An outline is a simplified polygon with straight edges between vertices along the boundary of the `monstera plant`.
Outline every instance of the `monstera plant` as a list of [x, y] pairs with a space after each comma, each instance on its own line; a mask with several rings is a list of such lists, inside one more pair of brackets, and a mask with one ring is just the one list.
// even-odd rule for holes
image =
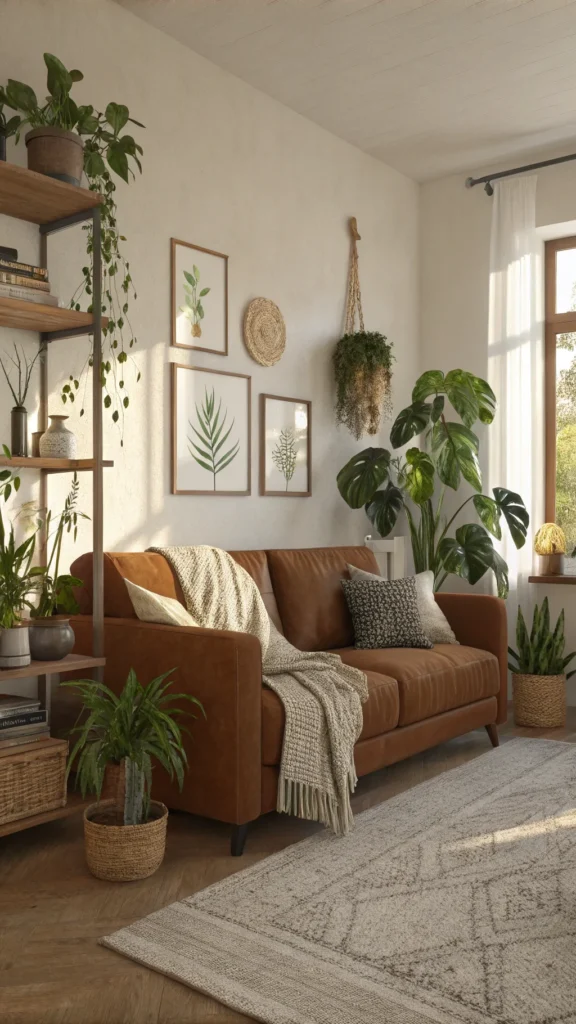
[[[441, 588], [448, 575], [454, 574], [475, 585], [489, 570], [495, 574], [499, 596], [505, 597], [508, 592], [508, 566], [493, 546], [492, 538], [501, 539], [503, 520], [517, 548], [525, 544], [529, 516], [520, 495], [501, 487], [495, 487], [491, 495], [483, 494], [478, 455], [479, 439], [472, 429], [476, 423], [492, 424], [496, 409], [495, 395], [486, 381], [464, 370], [456, 369], [446, 374], [438, 370], [427, 371], [418, 378], [412, 393], [412, 403], [400, 412], [391, 429], [390, 440], [393, 449], [400, 449], [417, 436], [420, 445], [407, 448], [403, 455], [394, 457], [384, 448], [367, 448], [352, 458], [337, 475], [339, 492], [350, 507], [356, 509], [364, 506], [369, 519], [383, 538], [390, 533], [403, 509], [407, 517], [416, 573], [433, 569], [436, 591]], [[457, 491], [464, 481], [475, 491], [465, 498], [453, 514], [448, 517], [443, 512], [446, 488]], [[476, 521], [454, 527], [457, 518], [467, 506], [476, 513]]]

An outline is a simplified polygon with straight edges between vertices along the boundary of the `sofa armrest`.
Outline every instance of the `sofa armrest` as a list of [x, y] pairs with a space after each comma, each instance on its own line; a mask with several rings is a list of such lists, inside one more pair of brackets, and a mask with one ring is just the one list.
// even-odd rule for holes
[[[104, 627], [106, 664], [104, 681], [117, 693], [124, 685], [130, 668], [134, 669], [141, 681], [148, 681], [173, 667], [174, 691], [190, 693], [202, 702], [206, 715], [185, 723], [192, 734], [184, 739], [190, 766], [181, 793], [159, 765], [155, 767], [153, 795], [170, 807], [236, 824], [242, 824], [259, 816], [261, 807], [261, 710], [262, 670], [260, 641], [255, 637], [244, 633], [144, 623], [136, 619], [106, 618]], [[87, 616], [77, 616], [71, 620], [76, 636], [75, 651], [91, 650], [92, 619]]]
[[448, 620], [459, 642], [464, 645], [488, 651], [498, 658], [500, 673], [500, 690], [498, 696], [498, 724], [504, 723], [507, 718], [508, 688], [508, 657], [507, 616], [505, 602], [499, 598], [487, 595], [439, 592], [435, 594], [436, 601]]

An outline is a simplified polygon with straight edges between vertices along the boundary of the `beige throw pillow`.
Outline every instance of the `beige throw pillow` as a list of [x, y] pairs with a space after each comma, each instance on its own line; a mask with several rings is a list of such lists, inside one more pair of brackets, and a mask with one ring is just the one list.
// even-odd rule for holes
[[[426, 571], [415, 575], [417, 602], [423, 632], [432, 643], [457, 644], [458, 642], [448, 621], [435, 600], [433, 591], [434, 575], [432, 571]], [[381, 576], [356, 568], [348, 563], [347, 567], [352, 580], [366, 579], [383, 580]]]
[[141, 621], [177, 626], [197, 626], [196, 622], [186, 609], [178, 600], [160, 595], [145, 589], [125, 579], [126, 586], [136, 614]]

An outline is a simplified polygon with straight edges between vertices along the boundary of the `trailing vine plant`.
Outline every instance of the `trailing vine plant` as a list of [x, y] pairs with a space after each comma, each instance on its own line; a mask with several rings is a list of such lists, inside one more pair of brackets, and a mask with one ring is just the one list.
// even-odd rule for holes
[[382, 415], [389, 417], [392, 409], [391, 386], [392, 346], [383, 335], [377, 332], [360, 331], [346, 334], [338, 342], [333, 358], [336, 383], [336, 419], [346, 426], [358, 441], [365, 433], [373, 435], [379, 432]]

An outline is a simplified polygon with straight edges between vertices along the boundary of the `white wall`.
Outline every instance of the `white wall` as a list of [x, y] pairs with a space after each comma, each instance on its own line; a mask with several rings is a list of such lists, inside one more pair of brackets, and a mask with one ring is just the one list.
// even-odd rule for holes
[[[116, 466], [105, 474], [105, 548], [139, 551], [150, 544], [209, 543], [233, 549], [361, 542], [368, 524], [362, 512], [352, 513], [338, 496], [334, 478], [340, 466], [361, 446], [334, 422], [331, 356], [342, 325], [348, 262], [348, 216], [356, 214], [361, 234], [360, 269], [367, 328], [382, 330], [395, 344], [394, 390], [397, 410], [406, 400], [418, 367], [418, 185], [226, 73], [116, 5], [102, 0], [0, 1], [0, 62], [3, 82], [9, 76], [28, 82], [44, 95], [43, 50], [56, 53], [69, 67], [81, 67], [86, 79], [75, 88], [79, 100], [103, 108], [110, 99], [125, 103], [148, 128], [134, 132], [144, 148], [144, 175], [128, 187], [118, 184], [119, 218], [139, 295], [131, 310], [139, 342], [136, 360], [144, 378], [132, 394], [124, 449], [120, 449], [118, 432], [106, 419], [105, 454]], [[169, 494], [169, 360], [252, 374], [252, 496], [240, 498], [177, 496]], [[229, 254], [229, 358], [170, 348], [169, 239], [173, 236]], [[258, 396], [260, 392], [313, 399], [313, 497], [306, 500], [258, 497]], [[253, 362], [242, 345], [241, 321], [247, 301], [262, 294], [279, 304], [287, 324], [287, 351], [279, 364], [266, 370]], [[76, 286], [83, 261], [80, 228], [50, 241], [51, 277], [57, 292], [66, 300]], [[61, 412], [59, 384], [82, 365], [87, 346], [80, 340], [55, 344], [51, 366], [51, 411]], [[32, 261], [38, 256], [36, 230], [0, 217], [0, 237]], [[75, 410], [69, 425], [79, 436], [82, 455], [89, 452], [88, 424]], [[0, 382], [0, 440], [9, 439], [9, 402]], [[9, 149], [9, 159], [25, 163], [24, 143]], [[58, 482], [51, 491], [55, 507], [66, 485]], [[90, 533], [85, 530], [75, 552], [90, 547]], [[83, 484], [83, 506], [90, 510], [88, 479]], [[14, 335], [2, 329], [0, 347], [5, 348]]]
[[[485, 377], [487, 373], [487, 343], [489, 252], [492, 203], [480, 185], [471, 190], [465, 188], [465, 173], [424, 184], [421, 189], [421, 347], [422, 367], [444, 369], [462, 367]], [[547, 232], [548, 238], [568, 233], [562, 226], [576, 217], [576, 162], [539, 170], [537, 190], [537, 225], [542, 228], [558, 224], [558, 229]], [[552, 614], [557, 615], [564, 606], [567, 620], [567, 651], [576, 649], [576, 587], [534, 585], [534, 599], [539, 602], [548, 594]], [[569, 686], [569, 701], [576, 705], [576, 683], [574, 679]], [[470, 173], [479, 176], [498, 169], [492, 166], [484, 169], [472, 168]], [[566, 149], [550, 156], [566, 153]]]

